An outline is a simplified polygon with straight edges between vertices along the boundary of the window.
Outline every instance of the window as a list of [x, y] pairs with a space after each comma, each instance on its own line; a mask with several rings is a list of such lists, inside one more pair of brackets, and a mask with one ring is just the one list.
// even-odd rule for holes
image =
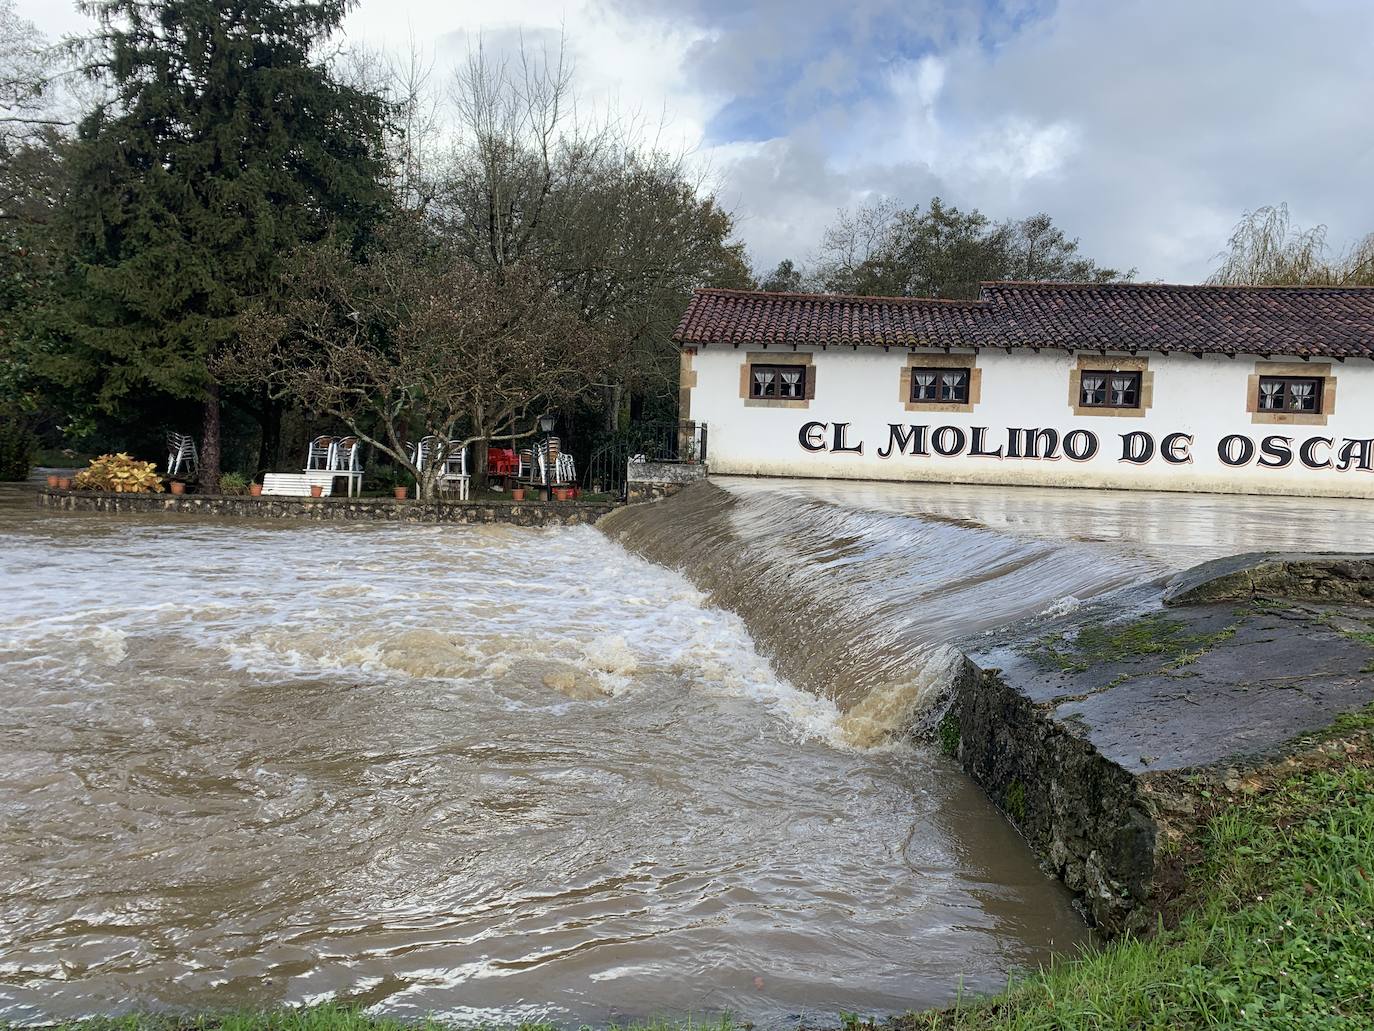
[[1260, 376], [1259, 381], [1258, 408], [1259, 412], [1283, 412], [1317, 414], [1321, 413], [1325, 379], [1318, 377], [1280, 377]]
[[797, 400], [805, 399], [807, 366], [797, 365], [750, 365], [750, 398], [762, 399]]
[[1092, 408], [1135, 409], [1140, 407], [1141, 387], [1141, 373], [1137, 371], [1114, 372], [1085, 369], [1081, 372], [1079, 406]]
[[969, 389], [971, 378], [971, 370], [967, 368], [931, 368], [913, 367], [910, 372], [911, 386], [910, 399], [911, 403], [944, 403], [967, 404], [969, 400]]

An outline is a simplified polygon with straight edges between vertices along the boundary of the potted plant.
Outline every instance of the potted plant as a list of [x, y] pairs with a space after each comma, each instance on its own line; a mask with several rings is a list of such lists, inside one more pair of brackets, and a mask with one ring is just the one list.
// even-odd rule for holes
[[323, 486], [319, 484], [312, 484], [310, 488], [311, 498], [321, 498], [323, 495]]
[[53, 489], [57, 488], [61, 478], [56, 474], [51, 474], [47, 476], [46, 480], [48, 488]]
[[170, 482], [169, 487], [170, 493], [174, 495], [180, 495], [184, 494], [186, 484], [178, 480], [174, 480]]
[[572, 496], [572, 492], [571, 488], [563, 487], [559, 487], [554, 489], [554, 494], [557, 501], [561, 502], [565, 502], [570, 500]]
[[57, 489], [65, 491], [72, 489], [72, 479], [69, 477], [58, 477], [56, 485]]
[[261, 497], [263, 489], [263, 484], [255, 482], [249, 485], [249, 492], [251, 497]]
[[241, 496], [247, 494], [250, 488], [248, 479], [240, 473], [230, 471], [223, 474], [220, 479], [220, 494], [228, 496]]
[[526, 489], [523, 487], [513, 487], [510, 492], [511, 499], [516, 502], [523, 502], [526, 497]]
[[396, 500], [406, 500], [408, 493], [408, 488], [403, 485], [394, 486], [394, 496]]

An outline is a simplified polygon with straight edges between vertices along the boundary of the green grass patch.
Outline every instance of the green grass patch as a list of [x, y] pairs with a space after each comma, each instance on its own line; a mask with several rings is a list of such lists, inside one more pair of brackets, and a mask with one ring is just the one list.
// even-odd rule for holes
[[944, 754], [952, 758], [957, 757], [961, 738], [959, 722], [952, 705], [941, 719], [937, 727], [937, 731], [941, 749]]
[[[1253, 797], [1229, 798], [1202, 830], [1188, 895], [1191, 908], [1175, 928], [1146, 940], [1128, 939], [1013, 982], [1004, 994], [898, 1020], [898, 1030], [1011, 1031], [1238, 1028], [1277, 1029], [1307, 1028], [1360, 1029], [1374, 1028], [1374, 753], [1365, 734], [1355, 755], [1341, 751]], [[1374, 707], [1359, 717], [1374, 723]]]
[[1151, 614], [1129, 622], [1085, 625], [1071, 637], [1053, 635], [1039, 640], [1029, 650], [1029, 654], [1041, 664], [1068, 673], [1080, 673], [1101, 665], [1112, 665], [1147, 656], [1159, 656], [1165, 668], [1176, 668], [1197, 660], [1210, 648], [1235, 633], [1234, 625], [1212, 633], [1192, 633], [1186, 623], [1158, 614]]

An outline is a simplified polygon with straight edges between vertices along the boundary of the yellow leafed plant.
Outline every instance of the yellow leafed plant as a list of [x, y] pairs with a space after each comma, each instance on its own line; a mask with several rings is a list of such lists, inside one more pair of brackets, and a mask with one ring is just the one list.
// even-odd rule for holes
[[162, 492], [164, 487], [153, 463], [135, 460], [126, 453], [101, 455], [93, 460], [88, 468], [78, 473], [74, 479], [74, 486], [78, 489], [123, 493], [144, 492]]

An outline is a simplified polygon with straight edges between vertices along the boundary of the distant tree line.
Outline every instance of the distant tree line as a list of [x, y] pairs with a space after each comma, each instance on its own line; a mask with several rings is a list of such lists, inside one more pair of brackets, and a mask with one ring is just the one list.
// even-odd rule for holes
[[889, 296], [920, 296], [969, 299], [978, 297], [979, 283], [992, 280], [1107, 282], [1130, 280], [1135, 272], [1102, 266], [1079, 252], [1079, 242], [1069, 237], [1043, 212], [1020, 219], [994, 221], [976, 209], [965, 211], [934, 197], [926, 207], [904, 208], [887, 198], [852, 211], [843, 209], [823, 232], [808, 269], [787, 258], [758, 279], [763, 290], [834, 292]]

